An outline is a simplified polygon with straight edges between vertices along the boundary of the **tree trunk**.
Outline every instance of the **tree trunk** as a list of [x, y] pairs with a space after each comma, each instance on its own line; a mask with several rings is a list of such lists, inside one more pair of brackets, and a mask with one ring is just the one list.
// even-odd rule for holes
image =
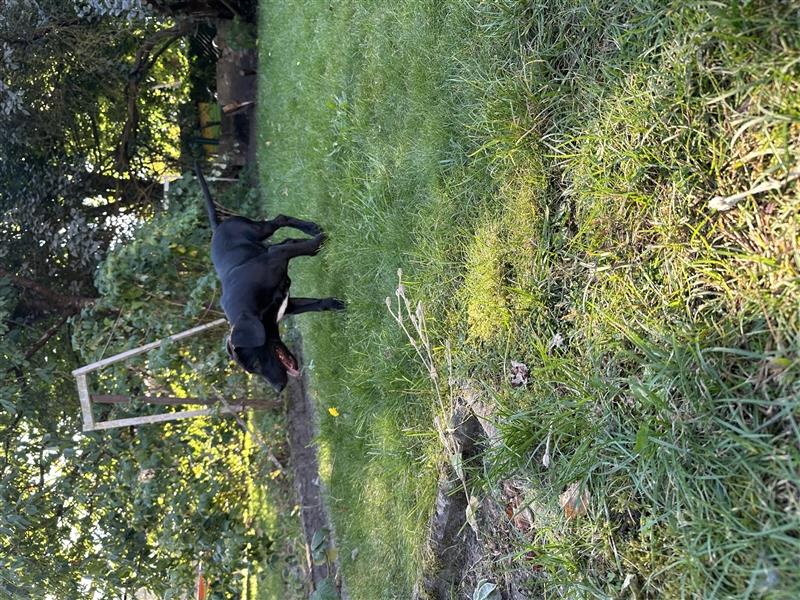
[[81, 309], [94, 303], [96, 299], [87, 297], [66, 295], [52, 290], [45, 286], [25, 277], [14, 274], [0, 268], [0, 276], [9, 279], [14, 286], [23, 289], [31, 291], [43, 300], [45, 300], [52, 311], [56, 313], [73, 312]]
[[158, 13], [173, 17], [182, 16], [198, 19], [212, 18], [213, 19], [231, 19], [238, 15], [234, 12], [237, 0], [232, 0], [229, 2], [225, 2], [218, 0], [181, 0], [174, 2], [170, 2], [167, 0], [145, 0], [145, 3]]
[[140, 208], [158, 205], [163, 199], [163, 186], [159, 181], [142, 179], [124, 179], [101, 173], [88, 173], [81, 183], [80, 193], [86, 196], [97, 196], [112, 197], [116, 200], [112, 203], [81, 209], [88, 216], [96, 216], [117, 213], [124, 208]]

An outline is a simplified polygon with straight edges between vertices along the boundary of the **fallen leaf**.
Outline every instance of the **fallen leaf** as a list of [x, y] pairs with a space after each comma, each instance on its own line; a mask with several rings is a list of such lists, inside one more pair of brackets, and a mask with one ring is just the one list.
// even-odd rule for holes
[[533, 527], [533, 514], [528, 507], [523, 506], [524, 497], [522, 491], [517, 485], [510, 481], [505, 481], [503, 484], [504, 493], [507, 499], [505, 507], [505, 513], [514, 526], [521, 532], [529, 532]]
[[792, 366], [792, 360], [788, 358], [784, 357], [774, 357], [769, 360], [768, 365], [773, 374], [778, 375], [782, 374], [784, 371]]
[[526, 507], [516, 513], [512, 518], [512, 522], [516, 529], [524, 533], [531, 531], [533, 528], [533, 516], [531, 510]]
[[579, 482], [575, 482], [569, 486], [565, 492], [561, 494], [559, 498], [560, 504], [563, 509], [565, 514], [568, 519], [573, 519], [586, 514], [591, 497], [588, 489], [581, 492], [581, 486]]
[[497, 589], [497, 584], [490, 582], [484, 580], [484, 581], [479, 582], [473, 594], [472, 599], [475, 600], [500, 600], [501, 597]]
[[564, 341], [564, 337], [559, 333], [555, 333], [549, 342], [547, 350], [549, 354], [553, 349], [558, 349], [562, 348]]
[[518, 502], [522, 494], [522, 489], [520, 485], [511, 480], [505, 480], [503, 483], [503, 492], [510, 501], [514, 502]]
[[479, 507], [479, 503], [478, 499], [474, 496], [470, 496], [468, 505], [465, 511], [466, 515], [466, 520], [477, 536], [479, 532], [477, 520], [477, 511]]
[[527, 365], [523, 363], [512, 360], [510, 373], [511, 375], [511, 380], [510, 382], [513, 387], [520, 387], [528, 384], [529, 370]]
[[340, 416], [340, 414], [337, 409], [338, 408], [333, 407], [329, 407], [328, 410], [328, 411], [331, 416], [336, 417]]

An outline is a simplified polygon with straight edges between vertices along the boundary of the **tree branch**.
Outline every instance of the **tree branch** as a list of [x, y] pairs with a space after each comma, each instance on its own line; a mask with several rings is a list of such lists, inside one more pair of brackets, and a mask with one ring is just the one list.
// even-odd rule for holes
[[37, 340], [25, 354], [24, 359], [26, 361], [30, 359], [61, 329], [68, 319], [74, 312], [70, 313], [66, 313]]
[[3, 463], [1, 468], [0, 466], [0, 476], [5, 476], [6, 469], [10, 461], [9, 460], [10, 443], [15, 433], [15, 430], [22, 418], [22, 414], [18, 411], [12, 423], [5, 429], [5, 437], [3, 443], [4, 452], [3, 453]]
[[[128, 169], [139, 121], [139, 113], [137, 104], [140, 85], [145, 76], [159, 58], [172, 44], [189, 31], [189, 22], [181, 22], [171, 28], [158, 31], [150, 39], [145, 41], [137, 52], [133, 68], [129, 75], [125, 93], [127, 101], [127, 117], [118, 146], [116, 168], [120, 173]], [[165, 38], [169, 39], [153, 54], [153, 50]]]
[[62, 315], [57, 323], [50, 327], [29, 349], [20, 363], [7, 369], [5, 373], [13, 372], [17, 375], [16, 382], [19, 382], [24, 376], [20, 364], [31, 359], [61, 328], [66, 323], [68, 318], [77, 312], [77, 310], [73, 310]]
[[218, 18], [227, 19], [231, 19], [240, 13], [232, 8], [229, 2], [222, 0], [218, 2], [214, 0], [180, 0], [176, 2], [170, 2], [163, 0], [144, 0], [144, 3], [152, 8], [155, 12], [173, 17], [182, 16], [188, 16], [196, 19], [209, 18], [214, 19]]
[[93, 218], [114, 213], [119, 213], [121, 209], [137, 207], [155, 206], [163, 197], [163, 185], [156, 180], [149, 180], [138, 178], [124, 179], [100, 173], [93, 172], [88, 174], [84, 180], [85, 184], [84, 192], [88, 195], [112, 196], [116, 199], [111, 203], [88, 207], [81, 207], [82, 213]]
[[52, 34], [71, 28], [85, 27], [85, 22], [81, 19], [70, 19], [59, 22], [55, 22], [41, 26], [33, 30], [31, 30], [28, 37], [20, 37], [0, 36], [0, 41], [13, 46], [20, 46], [27, 47], [43, 39]]
[[71, 296], [58, 293], [30, 279], [9, 272], [4, 269], [0, 268], [0, 277], [9, 278], [14, 286], [32, 291], [42, 298], [47, 300], [50, 308], [54, 309], [56, 312], [63, 313], [65, 309], [79, 310], [94, 303], [97, 299], [80, 296]]

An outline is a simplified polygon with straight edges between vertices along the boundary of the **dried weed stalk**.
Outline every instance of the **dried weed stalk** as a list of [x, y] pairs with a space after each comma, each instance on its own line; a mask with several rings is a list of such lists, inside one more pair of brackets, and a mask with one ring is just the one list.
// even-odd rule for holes
[[[428, 333], [422, 301], [417, 302], [416, 307], [412, 309], [412, 303], [407, 297], [405, 287], [402, 282], [402, 269], [398, 269], [398, 286], [395, 292], [397, 307], [395, 311], [393, 299], [388, 295], [385, 301], [387, 308], [406, 336], [426, 370], [435, 392], [441, 415], [434, 417], [434, 424], [450, 462], [460, 481], [468, 501], [467, 516], [471, 526], [478, 533], [474, 517], [476, 499], [470, 496], [466, 483], [461, 451], [454, 437], [454, 425], [448, 415], [453, 412], [448, 410], [442, 392], [442, 385], [435, 362], [433, 350]], [[447, 387], [447, 395], [452, 400], [455, 381], [453, 374], [451, 347], [449, 341], [445, 341], [445, 352], [448, 370]]]

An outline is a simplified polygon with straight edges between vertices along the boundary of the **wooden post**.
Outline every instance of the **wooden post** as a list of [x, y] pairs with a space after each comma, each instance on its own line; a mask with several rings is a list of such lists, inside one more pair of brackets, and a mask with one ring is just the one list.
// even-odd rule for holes
[[[170, 421], [193, 417], [206, 416], [214, 413], [215, 409], [211, 408], [203, 409], [183, 411], [153, 415], [126, 418], [107, 421], [95, 422], [91, 429], [96, 430], [109, 429], [128, 426], [143, 425]], [[230, 408], [219, 408], [220, 414], [231, 414], [242, 410], [246, 407], [240, 404], [230, 405]]]
[[89, 395], [88, 388], [87, 379], [85, 374], [76, 375], [77, 385], [83, 420], [83, 427], [84, 431], [93, 429], [94, 425], [94, 421], [91, 404], [91, 400]]
[[[123, 352], [72, 371], [72, 375], [76, 377], [77, 386], [83, 420], [83, 431], [89, 431], [144, 424], [163, 422], [212, 414], [218, 409], [212, 408], [127, 418], [99, 422], [94, 420], [92, 409], [92, 398], [112, 403], [120, 402], [123, 396], [106, 395], [93, 397], [90, 393], [87, 379], [88, 374], [103, 367], [116, 363], [160, 347], [165, 341], [177, 341], [200, 333], [217, 326], [227, 323], [226, 318], [213, 321], [148, 344]], [[183, 399], [171, 398], [149, 398], [153, 404], [213, 404], [214, 400]], [[218, 410], [222, 414], [229, 414], [246, 409], [246, 403], [238, 403]]]
[[166, 341], [177, 341], [197, 334], [214, 327], [227, 323], [226, 319], [222, 318], [206, 324], [181, 332], [158, 341], [147, 344], [118, 354], [72, 371], [73, 376], [82, 375], [109, 365], [146, 352], [159, 347]]
[[[177, 405], [202, 405], [209, 406], [220, 402], [219, 398], [212, 397], [207, 399], [166, 396], [147, 396], [131, 397], [123, 395], [109, 394], [91, 394], [90, 398], [93, 403], [110, 404], [118, 404], [129, 403], [133, 401], [139, 401], [147, 404], [176, 406]], [[269, 400], [265, 399], [245, 399], [247, 400], [235, 401], [236, 403], [248, 408], [264, 409], [280, 409], [284, 404], [278, 399]]]

